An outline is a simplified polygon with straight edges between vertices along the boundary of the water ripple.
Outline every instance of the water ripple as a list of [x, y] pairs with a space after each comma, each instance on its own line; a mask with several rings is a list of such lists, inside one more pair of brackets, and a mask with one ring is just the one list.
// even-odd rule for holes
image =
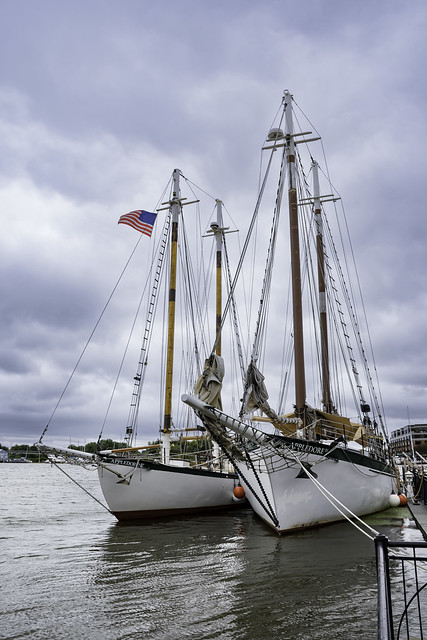
[[[3, 526], [2, 534], [0, 628], [7, 639], [56, 640], [137, 640], [148, 637], [152, 640], [175, 640], [179, 638], [199, 640], [323, 639], [376, 638], [376, 582], [373, 544], [346, 524], [282, 538], [276, 537], [248, 510], [195, 518], [184, 518], [147, 523], [141, 526], [121, 526], [105, 511], [56, 470], [44, 465], [0, 465], [0, 478], [5, 499], [2, 504]], [[72, 470], [91, 492], [101, 498], [96, 476], [78, 468]], [[417, 535], [417, 531], [410, 528], [401, 529], [401, 522], [385, 523], [383, 531], [392, 537]]]

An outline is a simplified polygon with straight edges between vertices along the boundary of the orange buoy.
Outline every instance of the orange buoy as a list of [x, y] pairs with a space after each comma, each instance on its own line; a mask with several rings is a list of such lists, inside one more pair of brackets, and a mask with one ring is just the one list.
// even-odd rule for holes
[[244, 488], [240, 485], [239, 485], [234, 488], [233, 493], [234, 497], [238, 499], [239, 500], [243, 499], [245, 497], [245, 493]]
[[406, 506], [408, 501], [406, 496], [404, 494], [400, 494], [398, 495], [400, 502], [400, 506], [404, 507], [405, 506]]

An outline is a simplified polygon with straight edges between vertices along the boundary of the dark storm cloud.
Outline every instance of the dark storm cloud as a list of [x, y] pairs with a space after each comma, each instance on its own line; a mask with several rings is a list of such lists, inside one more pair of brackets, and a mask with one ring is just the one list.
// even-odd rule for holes
[[[185, 0], [180, 3], [127, 0], [126, 4], [93, 0], [64, 3], [45, 0], [5, 0], [0, 6], [0, 205], [4, 222], [0, 242], [1, 381], [0, 440], [38, 439], [135, 240], [116, 228], [119, 215], [137, 207], [155, 207], [172, 169], [177, 166], [197, 183], [224, 200], [244, 234], [256, 195], [260, 146], [275, 115], [284, 89], [288, 88], [323, 136], [332, 178], [344, 200], [358, 262], [385, 405], [394, 428], [407, 421], [407, 406], [414, 422], [427, 420], [425, 366], [427, 356], [425, 240], [427, 234], [424, 189], [425, 174], [426, 102], [425, 73], [427, 10], [421, 0], [411, 3], [410, 9], [401, 3], [383, 0], [369, 5], [317, 0], [297, 4], [278, 0], [205, 3]], [[71, 385], [62, 415], [55, 426], [57, 433], [98, 436], [101, 419], [98, 405], [107, 400], [119, 359], [117, 339], [132, 308], [129, 282], [89, 357], [83, 361], [83, 377]], [[126, 409], [114, 413], [119, 437]], [[120, 400], [127, 401], [129, 388], [120, 390]]]

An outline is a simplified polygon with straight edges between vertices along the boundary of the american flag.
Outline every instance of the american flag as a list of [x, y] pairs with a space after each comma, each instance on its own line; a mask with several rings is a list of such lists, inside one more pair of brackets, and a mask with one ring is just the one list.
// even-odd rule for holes
[[153, 227], [157, 214], [149, 212], [142, 210], [136, 210], [121, 216], [117, 224], [125, 224], [150, 237], [152, 232]]

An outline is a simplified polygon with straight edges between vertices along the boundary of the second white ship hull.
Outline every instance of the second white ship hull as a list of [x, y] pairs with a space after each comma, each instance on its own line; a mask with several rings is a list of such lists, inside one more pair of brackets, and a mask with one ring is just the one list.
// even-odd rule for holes
[[129, 458], [116, 458], [110, 457], [98, 462], [98, 472], [101, 488], [109, 508], [119, 521], [138, 520], [143, 519], [211, 511], [236, 506], [237, 502], [232, 492], [238, 483], [237, 474], [220, 471], [199, 469], [187, 466], [178, 466], [151, 461], [145, 461]]

